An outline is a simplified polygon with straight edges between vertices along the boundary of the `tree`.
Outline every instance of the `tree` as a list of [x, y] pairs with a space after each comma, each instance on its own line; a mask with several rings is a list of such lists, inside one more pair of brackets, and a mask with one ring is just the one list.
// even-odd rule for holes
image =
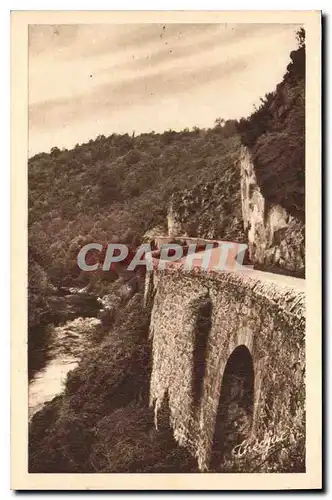
[[216, 118], [214, 123], [216, 127], [220, 127], [224, 126], [225, 122], [226, 121], [222, 118], [218, 117], [219, 118]]
[[297, 43], [298, 43], [298, 47], [301, 48], [305, 47], [305, 31], [303, 27], [302, 27], [297, 31], [296, 35]]

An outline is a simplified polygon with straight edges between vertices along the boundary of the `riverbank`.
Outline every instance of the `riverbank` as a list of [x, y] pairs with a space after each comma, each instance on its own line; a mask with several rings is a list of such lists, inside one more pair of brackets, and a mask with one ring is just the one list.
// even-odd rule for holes
[[45, 366], [34, 374], [29, 384], [29, 420], [38, 411], [42, 408], [45, 403], [51, 400], [56, 396], [62, 393], [65, 385], [67, 374], [77, 366], [85, 350], [89, 348], [93, 343], [97, 336], [102, 334], [101, 327], [101, 321], [96, 318], [84, 318], [80, 317], [67, 322], [63, 325], [57, 327], [49, 326], [49, 338], [48, 357]]
[[183, 449], [175, 443], [170, 425], [167, 404], [157, 432], [155, 428], [153, 411], [149, 406], [149, 385], [151, 358], [151, 348], [148, 338], [149, 316], [143, 306], [142, 281], [137, 292], [131, 287], [121, 286], [116, 313], [109, 314], [112, 319], [108, 331], [100, 342], [85, 350], [77, 367], [69, 372], [63, 394], [46, 403], [43, 409], [35, 414], [31, 421], [29, 431], [29, 472], [38, 473], [150, 472], [197, 472], [195, 460]]
[[[28, 368], [29, 380], [30, 382], [37, 373], [45, 368], [46, 364], [54, 358], [54, 342], [56, 342], [58, 331], [54, 329], [64, 326], [67, 322], [73, 321], [78, 318], [98, 318], [102, 306], [95, 295], [76, 289], [69, 289], [61, 288], [57, 289], [53, 287], [52, 294], [47, 296], [47, 309], [42, 315], [38, 324], [29, 327], [28, 336]], [[63, 337], [60, 343], [69, 344]], [[68, 339], [70, 342], [70, 331]]]

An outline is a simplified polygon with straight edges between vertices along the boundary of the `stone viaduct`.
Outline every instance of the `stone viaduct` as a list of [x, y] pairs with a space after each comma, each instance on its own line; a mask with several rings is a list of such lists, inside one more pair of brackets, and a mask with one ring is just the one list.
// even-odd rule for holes
[[[239, 233], [242, 224], [248, 247], [247, 257], [256, 269], [248, 271], [206, 271], [198, 266], [189, 271], [181, 262], [176, 262], [162, 270], [158, 264], [158, 253], [152, 252], [154, 266], [146, 275], [146, 303], [151, 309], [150, 333], [152, 340], [153, 361], [150, 389], [150, 401], [155, 409], [156, 426], [158, 422], [158, 411], [167, 399], [175, 439], [196, 457], [200, 470], [218, 470], [215, 465], [226, 452], [245, 440], [258, 443], [289, 433], [294, 442], [295, 426], [300, 435], [305, 436], [305, 278], [305, 250], [304, 221], [298, 220], [282, 207], [268, 203], [256, 181], [255, 169], [249, 151], [241, 148], [239, 165], [240, 196], [234, 199], [234, 215], [232, 219]], [[185, 222], [189, 212], [199, 228], [200, 219], [209, 221], [210, 205], [203, 187], [201, 193], [187, 193], [171, 203], [168, 218], [168, 238], [179, 239], [186, 245], [191, 244], [190, 231], [191, 225]], [[165, 241], [165, 237], [154, 240], [158, 248]], [[194, 239], [199, 245], [207, 241]], [[191, 208], [190, 199], [197, 200]], [[204, 236], [220, 240], [217, 236]]]
[[[265, 440], [267, 436], [283, 434], [287, 428], [291, 431], [293, 422], [300, 422], [305, 434], [305, 280], [293, 277], [252, 270], [246, 272], [206, 271], [198, 267], [188, 271], [181, 265], [171, 265], [162, 271], [156, 265], [146, 275], [145, 304], [151, 308], [150, 334], [152, 339], [153, 362], [150, 387], [150, 400], [155, 409], [155, 420], [158, 427], [158, 411], [167, 398], [174, 436], [178, 443], [188, 449], [197, 460], [200, 471], [216, 471], [213, 465], [227, 443], [232, 447], [245, 439]], [[231, 421], [232, 410], [236, 413], [235, 421]], [[232, 377], [236, 384], [228, 384]], [[236, 410], [234, 399], [238, 401]]]

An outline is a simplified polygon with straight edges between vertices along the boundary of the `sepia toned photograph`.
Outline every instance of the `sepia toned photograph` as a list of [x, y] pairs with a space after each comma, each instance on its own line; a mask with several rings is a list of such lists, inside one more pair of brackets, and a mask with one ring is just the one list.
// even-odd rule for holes
[[[26, 369], [20, 379], [26, 390], [20, 402], [24, 411], [13, 413], [26, 431], [26, 475], [33, 478], [79, 475], [104, 475], [104, 489], [113, 489], [109, 474], [139, 475], [143, 482], [152, 474], [164, 475], [169, 481], [186, 473], [188, 490], [192, 481], [213, 476], [223, 490], [223, 478], [233, 477], [235, 490], [250, 474], [256, 478], [249, 489], [262, 489], [261, 477], [272, 474], [276, 481], [285, 474], [300, 480], [311, 472], [308, 438], [308, 384], [318, 381], [309, 367], [308, 343], [314, 332], [309, 327], [313, 308], [307, 307], [307, 293], [315, 284], [310, 275], [308, 234], [315, 236], [315, 213], [307, 211], [309, 169], [320, 172], [316, 159], [308, 166], [308, 108], [320, 109], [308, 95], [309, 44], [313, 43], [310, 19], [319, 31], [319, 12], [311, 12], [301, 21], [256, 16], [212, 17], [179, 15], [145, 19], [143, 11], [137, 20], [123, 18], [77, 22], [51, 22], [26, 21], [27, 129], [26, 174], [26, 247], [21, 251], [26, 264], [25, 332], [21, 339]], [[312, 485], [319, 486], [319, 470]], [[320, 372], [319, 356], [314, 367]], [[316, 441], [320, 439], [318, 423]]]

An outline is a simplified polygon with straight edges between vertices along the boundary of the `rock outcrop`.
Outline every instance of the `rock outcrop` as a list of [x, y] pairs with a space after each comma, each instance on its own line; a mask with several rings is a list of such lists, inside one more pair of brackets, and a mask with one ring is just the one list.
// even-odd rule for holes
[[240, 183], [240, 169], [237, 161], [231, 168], [225, 169], [222, 173], [221, 178], [214, 181], [199, 184], [193, 189], [180, 192], [175, 192], [171, 198], [167, 215], [168, 229], [168, 236], [172, 237], [181, 236], [197, 237], [206, 239], [225, 240], [240, 242], [246, 241], [245, 234], [243, 228], [241, 208]]
[[255, 170], [251, 156], [247, 148], [243, 147], [241, 151], [241, 192], [243, 224], [248, 237], [249, 252], [251, 261], [259, 267], [269, 270], [276, 270], [289, 272], [304, 277], [305, 269], [305, 227], [302, 221], [289, 213], [285, 208], [278, 204], [271, 204], [265, 199], [257, 182]]

